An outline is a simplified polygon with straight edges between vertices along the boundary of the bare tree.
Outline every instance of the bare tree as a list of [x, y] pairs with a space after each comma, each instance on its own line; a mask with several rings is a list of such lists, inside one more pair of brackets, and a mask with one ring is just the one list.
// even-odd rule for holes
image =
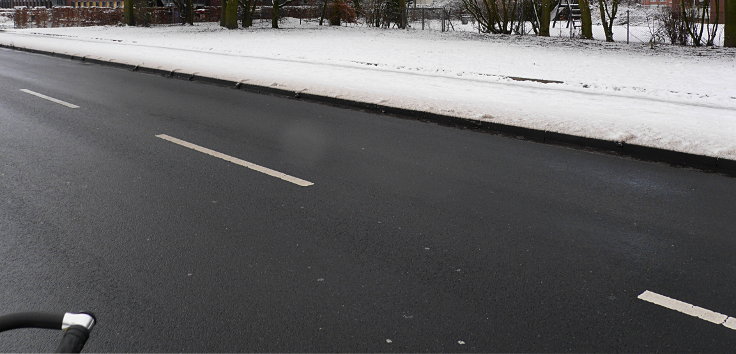
[[715, 39], [717, 35], [719, 27], [720, 5], [720, 1], [716, 0], [714, 3], [715, 18], [711, 20], [710, 15], [708, 21], [709, 25], [706, 30], [707, 34], [707, 39], [706, 46], [715, 46]]
[[271, 0], [272, 4], [272, 28], [277, 29], [279, 28], [280, 10], [283, 7], [288, 4], [292, 2], [294, 0]]
[[592, 21], [589, 0], [579, 0], [579, 5], [581, 12], [581, 39], [593, 39], [592, 28]]
[[227, 9], [227, 0], [220, 0], [221, 6], [220, 26], [225, 27], [225, 21]]
[[123, 0], [123, 12], [125, 24], [131, 26], [149, 26], [156, 21], [154, 14], [155, 13], [154, 8], [157, 3], [153, 0]]
[[671, 44], [687, 45], [689, 40], [685, 23], [682, 19], [682, 16], [678, 10], [674, 10], [670, 7], [664, 7], [656, 11], [653, 19], [659, 23], [658, 29], [655, 31], [650, 29], [654, 37], [658, 32]]
[[613, 27], [616, 17], [620, 0], [598, 0], [602, 26], [603, 26], [606, 39], [607, 42], [614, 42], [613, 33]]
[[187, 7], [184, 18], [184, 22], [193, 25], [194, 19], [194, 7], [193, 0], [186, 0], [186, 7]]
[[[717, 35], [718, 27], [718, 19], [720, 7], [720, 1], [715, 1], [715, 9], [716, 15], [714, 23], [712, 23], [709, 14], [711, 9], [710, 2], [706, 1], [698, 3], [691, 3], [684, 0], [680, 0], [680, 14], [684, 22], [686, 30], [694, 46], [700, 46], [704, 44], [710, 46], [714, 45], [714, 41]], [[706, 35], [705, 44], [703, 40], [704, 33]]]
[[188, 24], [193, 25], [194, 12], [193, 5], [193, 0], [173, 0], [174, 5], [176, 6], [179, 11], [181, 15], [181, 25]]
[[136, 24], [135, 20], [134, 7], [133, 0], [124, 0], [123, 7], [124, 5], [124, 21], [126, 25], [131, 26], [135, 26]]
[[322, 4], [321, 13], [319, 21], [319, 25], [322, 26], [324, 21], [325, 15], [326, 17], [326, 13], [328, 2], [330, 0], [322, 0]]
[[365, 4], [361, 4], [367, 24], [377, 27], [390, 27], [394, 25], [399, 28], [406, 28], [407, 23], [406, 14], [406, 0], [367, 0]]
[[537, 0], [533, 0], [535, 9], [537, 13], [538, 23], [538, 35], [543, 36], [550, 37], [550, 30], [551, 12], [553, 9], [556, 1], [552, 0], [540, 0], [537, 6]]
[[480, 27], [481, 31], [489, 33], [504, 34], [511, 34], [513, 31], [517, 22], [521, 20], [518, 15], [517, 9], [519, 5], [520, 0], [463, 0], [463, 4], [470, 15], [476, 20]]
[[397, 9], [399, 12], [399, 20], [398, 27], [401, 29], [406, 29], [407, 24], [407, 20], [406, 11], [407, 4], [406, 0], [395, 0], [397, 3]]
[[238, 29], [237, 19], [238, 21], [238, 0], [222, 0], [224, 9], [224, 20], [222, 22], [226, 28], [231, 29]]
[[239, 0], [239, 5], [242, 10], [241, 15], [241, 24], [243, 28], [247, 28], [253, 26], [253, 15], [255, 11], [256, 5], [256, 0]]

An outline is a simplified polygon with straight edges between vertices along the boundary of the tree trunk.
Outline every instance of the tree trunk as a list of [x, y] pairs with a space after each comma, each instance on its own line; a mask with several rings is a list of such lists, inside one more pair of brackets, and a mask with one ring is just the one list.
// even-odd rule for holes
[[220, 0], [221, 4], [221, 11], [220, 26], [225, 27], [226, 25], [225, 21], [227, 10], [227, 0]]
[[539, 36], [543, 36], [550, 37], [550, 19], [553, 1], [551, 0], [541, 0], [541, 4], [539, 14]]
[[244, 28], [248, 28], [252, 26], [253, 24], [253, 9], [255, 5], [255, 0], [245, 0], [243, 3], [243, 9], [241, 23], [242, 21], [242, 27]]
[[[614, 42], [612, 30], [613, 22], [614, 18], [610, 18], [610, 22], [607, 14], [608, 12], [608, 8], [605, 0], [598, 0], [601, 19], [602, 24], [607, 42]], [[613, 12], [611, 17], [614, 17]], [[612, 0], [615, 2], [616, 0]]]
[[736, 47], [736, 1], [732, 0], [724, 0], [725, 6], [725, 26], [724, 33], [725, 37], [724, 44], [725, 47]]
[[319, 22], [319, 25], [322, 26], [325, 17], [327, 6], [327, 4], [328, 0], [323, 0], [321, 14]]
[[484, 4], [487, 16], [487, 32], [490, 33], [497, 34], [501, 33], [501, 29], [500, 16], [498, 8], [498, 4], [496, 0], [485, 0]]
[[194, 16], [193, 0], [187, 0], [186, 3], [186, 7], [185, 22], [193, 26]]
[[278, 25], [280, 14], [279, 15], [280, 9], [280, 5], [279, 0], [272, 0], [273, 4], [272, 15], [272, 28], [277, 29], [278, 29], [279, 23]]
[[715, 13], [715, 19], [711, 18], [708, 19], [707, 36], [708, 36], [706, 45], [712, 47], [715, 45], [714, 40], [717, 35], [720, 21], [720, 0], [713, 1], [713, 13]]
[[590, 9], [590, 5], [588, 0], [579, 0], [579, 5], [581, 12], [581, 39], [593, 39], [592, 28], [592, 21]]
[[[175, 0], [172, 2], [176, 5], [176, 9], [178, 10], [180, 24], [185, 26], [186, 22], [186, 0], [183, 0], [179, 1]], [[173, 11], [172, 13], [172, 19], [173, 17]]]
[[243, 28], [247, 28], [246, 19], [247, 13], [249, 9], [249, 7], [247, 1], [245, 2], [239, 1], [239, 6], [243, 8], [243, 10], [241, 13], [240, 22], [241, 20], [241, 25]]
[[607, 18], [606, 13], [606, 9], [605, 0], [598, 0], [599, 5], [599, 9], [601, 20], [602, 27], [604, 28], [604, 32], [606, 39], [606, 41], [611, 41], [613, 40], [609, 40], [609, 34], [607, 30], [608, 26]]
[[126, 25], [131, 26], [135, 26], [135, 18], [134, 14], [133, 1], [131, 0], [124, 0], [124, 21]]
[[229, 29], [238, 29], [237, 19], [238, 21], [237, 15], [238, 5], [237, 0], [222, 0], [227, 3], [227, 7], [225, 15], [225, 27]]
[[399, 20], [400, 22], [398, 27], [401, 29], [405, 29], [407, 24], [407, 20], [405, 15], [406, 13], [406, 0], [398, 0], [399, 16]]
[[[698, 47], [702, 45], [702, 37], [705, 20], [706, 8], [704, 6], [700, 9], [694, 4], [691, 6], [684, 1], [686, 0], [680, 0], [681, 16], [685, 22], [685, 26], [688, 34], [694, 46]], [[699, 10], [703, 11], [700, 15]]]

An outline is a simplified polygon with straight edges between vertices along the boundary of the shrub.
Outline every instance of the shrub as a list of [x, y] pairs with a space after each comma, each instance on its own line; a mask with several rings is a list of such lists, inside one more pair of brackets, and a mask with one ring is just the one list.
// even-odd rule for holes
[[327, 17], [328, 17], [330, 25], [339, 26], [342, 21], [349, 23], [355, 23], [357, 16], [355, 9], [349, 4], [344, 0], [335, 0], [329, 5]]

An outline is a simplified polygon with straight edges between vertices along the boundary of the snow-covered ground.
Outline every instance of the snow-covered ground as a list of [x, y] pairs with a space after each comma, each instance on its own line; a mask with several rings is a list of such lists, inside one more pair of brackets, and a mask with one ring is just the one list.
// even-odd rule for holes
[[[642, 44], [632, 45], [527, 36], [495, 36], [464, 32], [408, 31], [359, 27], [320, 27], [313, 24], [298, 25], [298, 20], [284, 23], [285, 29], [275, 30], [264, 28], [228, 31], [215, 24], [198, 24], [194, 26], [166, 26], [149, 28], [103, 27], [8, 30], [0, 33], [0, 43], [202, 75], [242, 82], [456, 116], [687, 152], [736, 160], [736, 51], [722, 48], [713, 49], [660, 46], [653, 50]], [[562, 81], [556, 84], [516, 80], [512, 77]]]
[[[659, 44], [666, 44], [664, 25], [660, 20], [665, 7], [649, 7], [636, 4], [629, 6], [622, 4], [619, 8], [612, 28], [614, 40], [618, 42], [643, 43], [648, 43], [652, 40]], [[580, 28], [570, 28], [565, 20], [561, 21], [553, 21], [550, 27], [550, 35], [554, 37], [569, 38], [580, 38]], [[597, 3], [591, 5], [591, 14], [593, 38], [597, 40], [605, 40], [605, 33], [601, 22], [600, 13]], [[452, 19], [448, 30], [455, 31], [478, 32], [478, 26], [472, 19], [464, 25], [458, 19]], [[425, 29], [438, 30], [442, 29], [441, 20], [425, 20]], [[717, 34], [714, 39], [714, 44], [722, 47], [724, 39], [722, 23], [717, 30]], [[462, 3], [455, 0], [437, 0], [446, 7], [462, 8]], [[523, 27], [523, 33], [533, 35], [532, 24], [527, 21]], [[410, 25], [418, 30], [422, 28], [421, 20], [410, 21]], [[710, 29], [713, 30], [713, 25], [709, 25]], [[434, 13], [437, 19], [438, 13]]]
[[[628, 38], [629, 43], [649, 43], [653, 36], [652, 31], [656, 31], [656, 28], [645, 25], [631, 25], [627, 27], [626, 25], [617, 25], [612, 28], [615, 42], [626, 42]], [[550, 28], [550, 36], [562, 38], [580, 38], [579, 28], [572, 32], [565, 22], [559, 23], [554, 27]], [[452, 20], [452, 27], [447, 31], [458, 31], [478, 33], [478, 27], [476, 23], [470, 22], [463, 24], [459, 21]], [[593, 39], [605, 41], [605, 33], [602, 25], [592, 25]], [[425, 20], [425, 30], [431, 30], [440, 31], [442, 27], [441, 20]], [[422, 25], [421, 21], [414, 21], [409, 23], [412, 29], [420, 30]], [[722, 45], [723, 41], [723, 34], [721, 30], [715, 40], [716, 45]], [[525, 34], [534, 36], [531, 23], [526, 23], [526, 29]], [[659, 38], [658, 42], [663, 42]]]

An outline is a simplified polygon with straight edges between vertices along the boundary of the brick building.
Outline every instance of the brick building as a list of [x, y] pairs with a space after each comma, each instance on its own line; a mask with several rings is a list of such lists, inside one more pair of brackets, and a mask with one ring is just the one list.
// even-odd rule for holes
[[[642, 0], [642, 5], [649, 7], [669, 7], [674, 9], [678, 9], [681, 3], [681, 0]], [[710, 18], [715, 19], [716, 15], [716, 2], [718, 2], [719, 11], [718, 16], [718, 23], [724, 23], [725, 15], [725, 0], [710, 0], [710, 10], [711, 8]], [[701, 3], [706, 0], [684, 0], [686, 4], [696, 4]]]
[[66, 6], [75, 7], [77, 8], [82, 7], [96, 7], [117, 8], [121, 8], [125, 6], [123, 0], [92, 1], [80, 0], [66, 0]]
[[661, 6], [665, 6], [672, 7], [673, 5], [674, 0], [642, 0], [642, 5], [645, 6], [652, 7]]
[[13, 8], [17, 6], [36, 7], [44, 7], [65, 6], [65, 0], [0, 0], [0, 8]]

